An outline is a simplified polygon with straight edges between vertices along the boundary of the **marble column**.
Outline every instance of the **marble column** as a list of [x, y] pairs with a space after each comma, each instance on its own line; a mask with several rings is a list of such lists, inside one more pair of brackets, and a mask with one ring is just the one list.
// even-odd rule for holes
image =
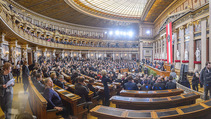
[[189, 33], [190, 37], [189, 44], [189, 50], [188, 48], [189, 52], [189, 72], [193, 72], [194, 70], [194, 34], [193, 23], [191, 23], [193, 22], [189, 23]]
[[153, 42], [153, 53], [152, 57], [153, 55], [152, 59], [153, 57], [152, 61], [154, 62], [155, 56], [155, 50], [156, 50], [155, 46], [155, 42]]
[[47, 61], [47, 48], [45, 48], [41, 51], [43, 52], [43, 57], [45, 57], [45, 61]]
[[211, 16], [210, 18], [211, 14], [211, 0], [209, 0], [209, 23], [208, 21], [209, 25], [209, 60], [211, 63]]
[[176, 59], [177, 61], [177, 28], [174, 32], [174, 64]]
[[71, 51], [71, 58], [73, 58], [73, 51]]
[[15, 41], [10, 41], [9, 44], [9, 56], [10, 62], [11, 60], [13, 64], [14, 63], [15, 66], [17, 62], [17, 54], [16, 56], [17, 52], [17, 47], [16, 49], [17, 45], [17, 40], [13, 40]]
[[65, 51], [63, 49], [61, 55], [62, 59], [64, 59], [65, 55]]
[[22, 50], [22, 58], [24, 58], [24, 60], [28, 62], [28, 55], [27, 51], [28, 47], [28, 44], [23, 45], [21, 46]]
[[[140, 60], [141, 62], [144, 57], [143, 56], [143, 41], [140, 41]], [[131, 58], [130, 57], [130, 59], [131, 59]]]
[[207, 58], [206, 51], [207, 47], [205, 46], [207, 46], [206, 42], [207, 44], [206, 39], [207, 41], [206, 25], [207, 20], [208, 19], [205, 18], [201, 19], [201, 68], [204, 68], [205, 66], [205, 65]]
[[3, 53], [3, 43], [5, 40], [5, 35], [7, 34], [1, 33], [0, 36], [0, 66], [4, 65], [3, 64], [3, 60], [2, 59], [4, 58]]
[[181, 63], [180, 61], [181, 65], [182, 64], [182, 60], [184, 60], [184, 50], [185, 52], [184, 47], [184, 40], [185, 42], [184, 35], [184, 26], [182, 26], [179, 28], [181, 35], [180, 33], [181, 37], [180, 35], [181, 41], [181, 48], [180, 55], [181, 53], [180, 58]]
[[156, 40], [155, 44], [156, 48], [155, 51], [156, 49], [156, 53], [155, 56], [157, 60], [158, 58], [158, 42]]
[[163, 50], [163, 39], [161, 37], [160, 44], [160, 48], [161, 46], [160, 50], [161, 58], [160, 57], [161, 60], [164, 59], [163, 54], [162, 56]]
[[[167, 59], [167, 46], [166, 41], [166, 37], [165, 35], [163, 40], [164, 44], [164, 59]], [[165, 62], [167, 62], [166, 60]]]

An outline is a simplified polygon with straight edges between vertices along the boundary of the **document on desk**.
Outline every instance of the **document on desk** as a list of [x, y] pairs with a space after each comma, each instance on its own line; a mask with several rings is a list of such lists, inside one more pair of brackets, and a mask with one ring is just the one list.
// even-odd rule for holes
[[15, 79], [14, 78], [10, 80], [6, 83], [6, 85], [7, 87], [11, 85], [13, 82], [14, 84]]
[[71, 97], [75, 95], [71, 93], [70, 93], [68, 94], [67, 94], [64, 96]]
[[59, 91], [57, 92], [66, 91], [64, 89], [60, 89], [56, 91]]

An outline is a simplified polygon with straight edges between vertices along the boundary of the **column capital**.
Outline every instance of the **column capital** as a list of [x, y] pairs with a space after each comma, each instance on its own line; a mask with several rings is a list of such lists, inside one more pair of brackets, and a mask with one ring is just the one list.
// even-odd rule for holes
[[188, 23], [187, 24], [186, 26], [188, 26], [186, 27], [193, 26], [194, 23], [192, 21]]
[[183, 25], [179, 27], [179, 30], [184, 30], [185, 28]]
[[173, 29], [173, 32], [178, 32], [178, 29]]
[[11, 47], [17, 47], [17, 40], [11, 40], [13, 41], [9, 41], [10, 48]]
[[26, 49], [24, 50], [28, 49], [28, 44], [24, 44], [26, 45], [21, 45], [21, 48]]

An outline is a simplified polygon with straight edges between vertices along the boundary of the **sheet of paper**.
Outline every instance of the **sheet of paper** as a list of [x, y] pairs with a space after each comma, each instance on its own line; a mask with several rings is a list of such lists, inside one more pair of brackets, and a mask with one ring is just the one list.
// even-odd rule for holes
[[11, 85], [13, 82], [14, 84], [15, 79], [14, 78], [10, 80], [6, 83], [6, 85], [7, 87]]
[[74, 96], [74, 94], [70, 93], [65, 95], [65, 96], [69, 97], [70, 96]]
[[66, 91], [64, 89], [60, 89], [56, 91], [59, 91], [57, 92]]

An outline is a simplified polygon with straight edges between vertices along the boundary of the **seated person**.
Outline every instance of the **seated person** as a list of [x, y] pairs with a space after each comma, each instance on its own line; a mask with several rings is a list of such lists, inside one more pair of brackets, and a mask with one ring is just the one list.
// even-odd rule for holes
[[36, 74], [36, 79], [34, 83], [34, 85], [40, 93], [44, 93], [43, 92], [45, 88], [44, 84], [40, 82], [43, 80], [42, 79], [42, 75], [39, 73]]
[[93, 87], [94, 81], [94, 79], [90, 79], [88, 85], [87, 83], [87, 87], [90, 88], [88, 89], [94, 93], [94, 97], [98, 95], [100, 91], [101, 90], [96, 91], [95, 87]]
[[43, 95], [45, 99], [46, 99], [48, 103], [47, 102], [47, 107], [48, 111], [50, 109], [55, 109], [59, 111], [58, 115], [59, 114], [63, 114], [61, 115], [65, 118], [67, 118], [69, 114], [65, 108], [64, 109], [62, 101], [61, 99], [57, 92], [54, 91], [53, 86], [54, 85], [52, 80], [50, 79], [52, 78], [46, 78], [44, 82], [45, 86], [44, 94]]
[[132, 76], [128, 76], [127, 81], [128, 79], [128, 82], [124, 84], [124, 89], [127, 90], [138, 90], [138, 88], [136, 84], [137, 83], [132, 82], [133, 79]]
[[58, 80], [56, 74], [57, 73], [51, 73], [50, 76], [54, 84], [57, 80]]
[[173, 82], [173, 77], [171, 75], [169, 78], [169, 82], [166, 83], [166, 89], [176, 89], [176, 83]]
[[75, 94], [79, 95], [81, 98], [81, 100], [80, 98], [78, 102], [81, 103], [89, 101], [88, 100], [89, 89], [86, 87], [86, 83], [83, 81], [85, 81], [84, 77], [77, 77], [77, 79], [78, 83], [76, 83], [75, 88]]
[[63, 75], [59, 75], [58, 80], [55, 81], [55, 84], [60, 87], [64, 89], [68, 89], [67, 88], [65, 85], [66, 81], [64, 80], [64, 76]]
[[146, 91], [151, 90], [152, 90], [152, 86], [150, 85], [148, 80], [146, 80], [148, 79], [144, 80], [144, 84], [141, 86], [140, 90]]
[[158, 78], [157, 81], [158, 82], [153, 85], [153, 90], [164, 90], [165, 89], [165, 85], [166, 84], [162, 83], [161, 78]]

